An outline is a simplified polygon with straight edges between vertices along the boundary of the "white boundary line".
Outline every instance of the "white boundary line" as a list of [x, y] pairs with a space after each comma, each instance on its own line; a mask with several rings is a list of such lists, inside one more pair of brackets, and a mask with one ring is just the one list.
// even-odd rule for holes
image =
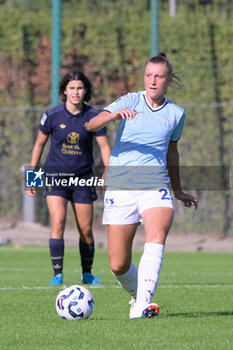
[[[213, 285], [209, 284], [197, 284], [193, 285], [159, 285], [158, 288], [165, 289], [202, 289], [206, 288], [211, 289], [225, 289], [229, 288], [231, 289], [233, 288], [233, 284], [227, 285], [217, 284]], [[22, 290], [51, 290], [56, 289], [53, 287], [58, 287], [60, 286], [47, 286], [49, 287], [43, 286], [37, 286], [31, 287], [27, 286], [23, 286], [21, 287], [0, 287], [0, 291]], [[108, 286], [100, 285], [102, 286], [96, 286], [88, 285], [87, 289], [97, 289], [108, 288]], [[119, 285], [114, 284], [109, 286], [111, 288], [123, 288]], [[60, 287], [61, 289], [65, 288], [66, 286]]]

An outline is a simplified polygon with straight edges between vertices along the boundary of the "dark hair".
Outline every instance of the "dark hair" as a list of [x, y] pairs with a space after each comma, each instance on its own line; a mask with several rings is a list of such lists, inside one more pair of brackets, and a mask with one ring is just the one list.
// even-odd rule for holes
[[168, 84], [172, 87], [181, 87], [181, 80], [177, 75], [177, 74], [173, 72], [173, 67], [171, 63], [167, 58], [166, 54], [164, 52], [160, 52], [157, 54], [158, 55], [151, 58], [146, 62], [145, 67], [145, 69], [148, 63], [159, 64], [159, 63], [168, 65], [167, 66], [169, 75], [171, 75], [172, 79], [170, 84]]
[[77, 70], [73, 70], [73, 71], [68, 72], [62, 79], [59, 85], [59, 95], [61, 96], [61, 100], [65, 102], [67, 98], [64, 92], [69, 82], [74, 80], [78, 80], [82, 81], [86, 90], [87, 90], [84, 97], [84, 101], [87, 102], [91, 99], [92, 89], [92, 88], [91, 84], [89, 80], [81, 71]]

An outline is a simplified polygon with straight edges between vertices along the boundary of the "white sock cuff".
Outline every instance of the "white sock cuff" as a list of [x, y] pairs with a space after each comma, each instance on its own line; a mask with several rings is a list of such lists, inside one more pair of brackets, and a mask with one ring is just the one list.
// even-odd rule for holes
[[117, 278], [118, 281], [123, 281], [133, 274], [134, 276], [134, 274], [137, 275], [137, 270], [133, 263], [131, 263], [129, 270], [125, 273], [121, 275], [115, 275], [113, 271], [112, 270], [113, 275]]
[[144, 252], [146, 253], [150, 253], [163, 256], [165, 248], [165, 245], [154, 243], [145, 243], [144, 246]]

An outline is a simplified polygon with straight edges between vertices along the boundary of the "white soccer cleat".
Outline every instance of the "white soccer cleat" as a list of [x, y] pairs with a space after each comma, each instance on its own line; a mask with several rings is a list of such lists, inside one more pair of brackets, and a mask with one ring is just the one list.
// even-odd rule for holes
[[130, 300], [131, 307], [129, 317], [130, 315], [130, 319], [141, 318], [155, 318], [159, 313], [159, 307], [157, 304], [153, 303], [150, 304], [136, 305], [136, 301], [133, 297], [131, 301]]

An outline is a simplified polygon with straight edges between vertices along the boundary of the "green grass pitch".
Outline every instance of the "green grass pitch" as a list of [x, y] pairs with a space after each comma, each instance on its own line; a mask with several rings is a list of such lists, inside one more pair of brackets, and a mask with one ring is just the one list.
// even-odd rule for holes
[[[93, 273], [103, 279], [101, 287], [86, 286], [93, 294], [95, 302], [94, 312], [88, 320], [78, 321], [70, 321], [62, 320], [57, 314], [55, 308], [55, 299], [61, 287], [49, 287], [48, 283], [52, 276], [52, 270], [49, 258], [48, 248], [32, 247], [24, 247], [18, 250], [12, 247], [2, 246], [0, 250], [0, 348], [10, 350], [31, 350], [42, 349], [51, 350], [90, 349], [97, 350], [101, 349], [122, 350], [140, 349], [184, 350], [188, 349], [219, 350], [233, 349], [233, 254], [195, 252], [197, 253], [166, 252], [162, 269], [159, 285], [153, 300], [160, 305], [160, 315], [155, 319], [143, 319], [129, 320], [129, 297], [118, 285], [110, 271], [108, 258], [106, 250], [96, 250], [95, 263]], [[80, 284], [80, 259], [77, 249], [67, 248], [65, 252], [64, 271], [64, 281], [65, 285]], [[134, 262], [137, 266], [142, 252], [135, 251], [133, 255]]]

